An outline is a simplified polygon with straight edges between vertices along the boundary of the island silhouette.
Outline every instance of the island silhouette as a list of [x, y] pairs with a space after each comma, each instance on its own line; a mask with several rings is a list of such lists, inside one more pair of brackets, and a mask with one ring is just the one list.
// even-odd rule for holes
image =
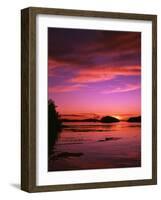
[[110, 116], [104, 116], [106, 117], [102, 117], [100, 121], [100, 122], [104, 123], [108, 123], [119, 122], [120, 120], [114, 117]]
[[136, 116], [138, 117], [132, 117], [127, 120], [129, 122], [141, 122], [141, 116]]

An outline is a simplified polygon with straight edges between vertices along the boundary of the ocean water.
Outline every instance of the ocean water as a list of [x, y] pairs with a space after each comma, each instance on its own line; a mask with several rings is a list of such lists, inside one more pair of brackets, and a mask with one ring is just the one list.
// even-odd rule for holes
[[111, 123], [89, 122], [68, 122], [64, 123], [65, 127], [59, 135], [59, 137], [55, 144], [53, 148], [53, 154], [49, 156], [48, 165], [48, 170], [51, 171], [81, 170], [86, 169], [95, 169], [116, 168], [141, 167], [141, 123], [136, 123], [124, 122], [122, 121], [117, 123]]

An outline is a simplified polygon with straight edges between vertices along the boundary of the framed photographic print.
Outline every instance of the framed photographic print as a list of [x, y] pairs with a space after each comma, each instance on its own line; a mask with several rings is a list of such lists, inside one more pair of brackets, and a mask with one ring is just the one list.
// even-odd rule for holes
[[21, 16], [21, 53], [22, 79], [21, 88], [22, 96], [21, 165], [21, 188], [26, 191], [33, 192], [114, 187], [145, 185], [153, 185], [157, 183], [157, 15], [151, 15], [73, 10], [46, 8], [31, 8], [22, 9]]

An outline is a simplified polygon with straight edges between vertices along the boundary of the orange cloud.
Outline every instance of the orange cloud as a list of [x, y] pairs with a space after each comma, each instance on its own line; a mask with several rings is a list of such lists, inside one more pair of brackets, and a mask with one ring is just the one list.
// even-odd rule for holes
[[78, 83], [82, 83], [95, 82], [109, 80], [113, 79], [120, 75], [123, 76], [136, 75], [140, 75], [141, 72], [140, 67], [141, 66], [125, 66], [120, 67], [116, 66], [112, 67], [108, 67], [104, 65], [105, 66], [93, 67], [91, 70], [90, 67], [88, 69], [84, 69], [80, 70], [76, 76], [70, 80], [71, 82]]

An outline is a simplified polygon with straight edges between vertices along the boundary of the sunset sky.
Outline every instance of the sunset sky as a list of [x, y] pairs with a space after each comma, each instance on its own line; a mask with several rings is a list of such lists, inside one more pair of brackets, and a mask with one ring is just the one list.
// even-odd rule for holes
[[141, 109], [141, 33], [137, 32], [104, 31], [100, 30], [65, 29], [60, 28], [48, 28], [48, 98], [53, 99], [58, 107], [57, 108], [61, 115], [68, 117], [82, 117], [110, 115], [123, 119], [130, 116], [140, 115]]

